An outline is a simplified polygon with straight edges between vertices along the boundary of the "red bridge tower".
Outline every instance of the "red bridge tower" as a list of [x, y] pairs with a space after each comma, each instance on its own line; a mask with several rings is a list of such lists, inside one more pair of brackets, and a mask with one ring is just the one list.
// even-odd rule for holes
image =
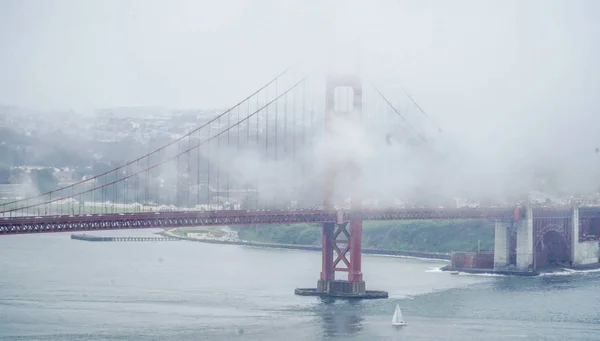
[[[316, 289], [296, 289], [295, 293], [301, 295], [357, 298], [387, 298], [389, 293], [382, 291], [367, 291], [361, 269], [361, 251], [362, 217], [358, 214], [352, 214], [348, 221], [344, 219], [343, 211], [339, 211], [337, 215], [337, 221], [324, 223], [322, 229], [322, 269]], [[325, 116], [325, 133], [330, 136], [335, 134], [335, 124], [341, 120], [358, 121], [362, 112], [362, 80], [357, 76], [349, 75], [339, 76], [329, 76], [326, 83]], [[332, 155], [332, 159], [328, 169], [326, 169], [323, 190], [323, 204], [325, 209], [334, 211], [334, 193], [336, 178], [340, 175], [349, 175], [351, 179], [351, 210], [360, 210], [362, 199], [359, 192], [359, 185], [360, 167], [347, 155], [338, 156]], [[342, 87], [349, 88], [352, 92], [352, 104], [349, 110], [336, 110], [335, 90]], [[336, 273], [347, 272], [347, 279], [336, 279]]]

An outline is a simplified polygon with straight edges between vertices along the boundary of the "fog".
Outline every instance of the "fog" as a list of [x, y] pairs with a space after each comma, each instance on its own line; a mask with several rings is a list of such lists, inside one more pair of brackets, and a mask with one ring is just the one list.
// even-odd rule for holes
[[[401, 197], [469, 195], [476, 198], [492, 197], [499, 201], [511, 200], [534, 188], [533, 176], [543, 173], [557, 183], [555, 191], [574, 193], [596, 191], [600, 185], [600, 155], [594, 151], [599, 145], [600, 105], [595, 96], [600, 88], [599, 53], [600, 3], [594, 0], [412, 1], [160, 1], [156, 0], [54, 1], [7, 0], [0, 2], [0, 103], [43, 110], [73, 110], [82, 114], [106, 107], [137, 106], [176, 108], [204, 108], [229, 107], [293, 63], [319, 75], [332, 71], [357, 74], [376, 85], [415, 129], [426, 137], [427, 143], [415, 147], [402, 143], [385, 144], [386, 127], [367, 127], [359, 122], [337, 121], [335, 137], [318, 137], [301, 155], [312, 167], [305, 176], [318, 183], [333, 158], [352, 159], [361, 169], [359, 180], [347, 179], [337, 186], [343, 189], [359, 184], [363, 195], [388, 200]], [[269, 184], [269, 192], [278, 193], [297, 180], [289, 175], [296, 166], [285, 160], [265, 161], [248, 151], [236, 156], [229, 150], [221, 165], [242, 182], [254, 180]], [[425, 117], [403, 93], [405, 88], [430, 117]], [[398, 140], [418, 134], [410, 129], [393, 132]], [[389, 108], [382, 104], [377, 109], [402, 122]]]

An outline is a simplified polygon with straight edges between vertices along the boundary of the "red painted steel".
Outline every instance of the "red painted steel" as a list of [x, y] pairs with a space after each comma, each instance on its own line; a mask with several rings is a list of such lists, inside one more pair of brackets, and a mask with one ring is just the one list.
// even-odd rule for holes
[[334, 277], [335, 280], [335, 272], [348, 272], [350, 267], [350, 262], [346, 256], [350, 248], [350, 236], [347, 228], [348, 222], [343, 222], [336, 225], [337, 227], [333, 236], [333, 250], [335, 251], [336, 257], [333, 263]]
[[451, 258], [451, 264], [453, 268], [460, 269], [466, 269], [470, 268], [479, 269], [493, 269], [494, 265], [493, 266], [494, 253], [489, 251], [481, 252], [470, 252], [461, 251], [457, 252], [453, 252]]
[[467, 268], [473, 268], [473, 254], [471, 253], [466, 253], [464, 259], [464, 267]]
[[334, 236], [334, 232], [335, 224], [329, 222], [323, 224], [322, 231], [322, 270], [320, 278], [322, 280], [334, 280], [333, 258]]
[[[201, 225], [207, 226], [222, 225], [248, 225], [314, 223], [337, 222], [338, 212], [327, 210], [267, 211], [225, 210], [220, 211], [185, 211], [113, 214], [45, 216], [37, 217], [33, 216], [23, 217], [0, 217], [0, 234], [22, 234], [29, 233], [124, 229], [149, 228], [168, 228]], [[343, 212], [343, 221], [349, 221], [355, 217], [360, 217], [364, 220], [411, 220], [434, 219], [503, 219], [510, 220], [513, 216], [513, 208], [470, 209], [436, 209], [370, 210]]]
[[362, 225], [362, 219], [359, 217], [353, 217], [350, 221], [350, 262], [349, 269], [348, 280], [352, 282], [358, 282], [362, 281], [361, 262], [361, 247]]

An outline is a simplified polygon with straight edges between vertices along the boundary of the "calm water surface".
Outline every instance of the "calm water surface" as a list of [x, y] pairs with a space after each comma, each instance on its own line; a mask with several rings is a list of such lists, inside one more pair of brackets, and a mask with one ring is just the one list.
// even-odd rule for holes
[[[361, 340], [600, 340], [600, 272], [585, 272], [527, 278], [450, 275], [433, 270], [444, 262], [386, 257], [365, 256], [362, 264], [368, 289], [381, 289], [391, 292], [388, 300], [353, 302], [324, 302], [316, 298], [294, 296], [294, 287], [314, 287], [320, 270], [320, 253], [311, 252], [214, 245], [193, 242], [129, 243], [106, 242], [96, 243], [70, 240], [69, 233], [0, 237], [0, 340]], [[410, 326], [396, 330], [390, 325], [395, 304], [399, 303]], [[104, 235], [151, 235], [155, 230], [97, 232]]]

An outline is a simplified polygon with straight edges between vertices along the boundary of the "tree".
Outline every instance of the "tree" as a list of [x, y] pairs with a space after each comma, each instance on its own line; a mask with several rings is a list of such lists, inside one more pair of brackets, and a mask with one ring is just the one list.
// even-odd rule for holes
[[9, 184], [10, 182], [10, 178], [11, 172], [10, 167], [0, 165], [0, 184]]
[[6, 144], [0, 144], [0, 159], [4, 164], [12, 166], [19, 165], [23, 163], [23, 155], [24, 153], [22, 149], [18, 150]]
[[77, 153], [66, 149], [61, 147], [55, 147], [49, 150], [46, 150], [38, 155], [35, 160], [35, 163], [45, 165], [49, 165], [55, 167], [61, 167], [68, 166], [70, 167], [86, 165], [87, 160]]
[[58, 185], [58, 180], [55, 178], [51, 169], [42, 169], [40, 170], [33, 170], [31, 173], [31, 179], [33, 183], [36, 188], [40, 193], [44, 193], [55, 190]]
[[83, 167], [77, 167], [74, 171], [72, 175], [72, 180], [74, 181], [78, 181], [82, 180], [84, 176], [90, 175], [90, 170], [87, 169]]

